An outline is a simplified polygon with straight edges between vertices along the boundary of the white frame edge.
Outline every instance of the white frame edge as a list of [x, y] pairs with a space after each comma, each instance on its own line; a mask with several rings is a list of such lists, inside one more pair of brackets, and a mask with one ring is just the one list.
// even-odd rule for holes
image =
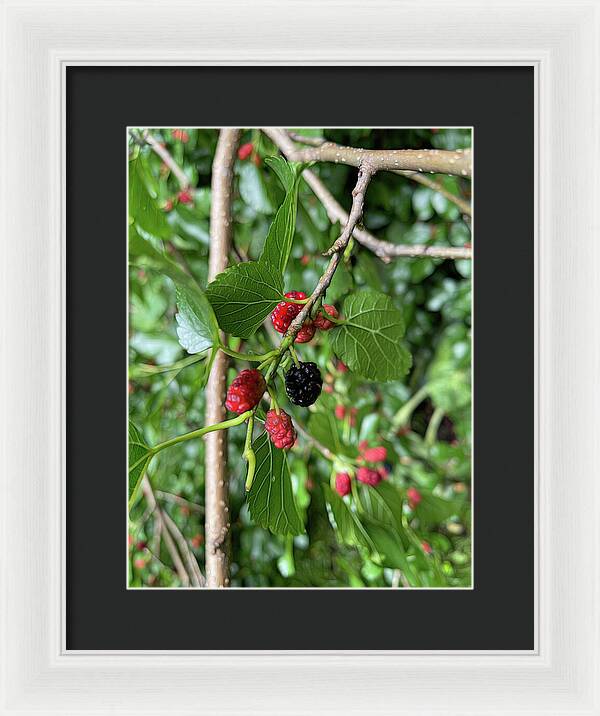
[[[47, 2], [2, 0], [2, 114], [0, 119], [2, 295], [0, 404], [2, 547], [0, 551], [1, 714], [108, 713], [372, 713], [473, 714], [477, 713], [600, 714], [599, 684], [600, 608], [598, 449], [595, 418], [600, 403], [598, 297], [599, 159], [599, 71], [600, 7], [597, 0], [576, 3], [530, 0], [519, 2], [463, 0], [444, 5], [432, 1], [322, 2], [191, 3], [187, 1], [115, 4], [109, 0]], [[62, 131], [63, 68], [68, 64], [355, 64], [359, 45], [360, 64], [526, 64], [536, 67], [538, 99], [536, 228], [537, 406], [536, 434], [538, 606], [536, 650], [522, 653], [358, 652], [320, 652], [66, 653], [61, 639], [64, 620], [62, 504], [64, 469], [64, 217]]]

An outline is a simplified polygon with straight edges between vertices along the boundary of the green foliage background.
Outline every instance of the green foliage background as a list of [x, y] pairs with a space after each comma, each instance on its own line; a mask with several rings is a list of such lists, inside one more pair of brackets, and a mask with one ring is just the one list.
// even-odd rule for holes
[[[386, 265], [358, 244], [336, 274], [326, 300], [339, 308], [345, 295], [372, 289], [386, 294], [405, 317], [404, 345], [412, 355], [412, 368], [404, 380], [379, 384], [340, 370], [327, 336], [319, 333], [311, 343], [297, 347], [301, 359], [318, 362], [327, 386], [312, 411], [291, 406], [281, 394], [281, 406], [316, 440], [337, 454], [354, 456], [360, 440], [387, 447], [389, 476], [376, 490], [358, 484], [354, 499], [366, 518], [358, 529], [346, 504], [331, 488], [332, 466], [303, 434], [288, 457], [294, 495], [306, 532], [295, 537], [275, 535], [252, 521], [244, 493], [244, 427], [229, 429], [232, 544], [231, 585], [239, 587], [302, 587], [471, 586], [470, 494], [471, 453], [471, 262], [421, 258], [398, 258]], [[183, 351], [177, 333], [175, 288], [172, 281], [149, 262], [142, 268], [133, 259], [130, 268], [130, 416], [141, 432], [140, 442], [153, 445], [204, 425], [206, 362]], [[170, 129], [151, 131], [158, 140], [164, 142], [195, 188], [194, 205], [177, 204], [168, 212], [164, 207], [177, 196], [179, 185], [149, 148], [130, 143], [130, 167], [149, 193], [129, 200], [143, 203], [144, 220], [130, 241], [142, 235], [206, 288], [209, 229], [211, 167], [218, 134], [217, 130], [187, 128], [188, 142], [175, 139]], [[364, 225], [378, 237], [394, 243], [462, 246], [471, 240], [470, 230], [456, 206], [440, 195], [404, 177], [382, 172], [372, 181], [365, 200]], [[254, 142], [256, 156], [235, 163], [234, 265], [241, 257], [258, 260], [276, 210], [284, 199], [284, 190], [265, 158], [278, 154], [276, 148], [256, 130], [247, 130], [241, 142]], [[195, 439], [157, 454], [148, 472], [162, 505], [184, 533], [203, 566], [204, 441]], [[285, 276], [285, 290], [312, 291], [326, 264], [321, 254], [340, 233], [304, 181], [300, 179], [296, 229]], [[469, 148], [470, 129], [374, 129], [298, 130], [344, 144], [369, 148]], [[151, 552], [156, 537], [143, 496], [138, 496], [130, 514], [129, 565], [131, 587], [168, 587], [180, 585], [166, 551]], [[313, 169], [347, 210], [357, 170], [342, 165], [318, 164]], [[271, 337], [262, 328], [246, 341], [232, 339], [231, 348], [261, 354], [274, 348]], [[463, 179], [438, 176], [450, 191], [466, 198], [471, 185]], [[407, 506], [406, 489], [412, 486], [420, 490], [424, 500], [413, 511]], [[232, 360], [229, 380], [247, 364]], [[336, 405], [346, 406], [346, 419], [333, 417]], [[430, 556], [422, 549], [423, 540], [433, 548]]]

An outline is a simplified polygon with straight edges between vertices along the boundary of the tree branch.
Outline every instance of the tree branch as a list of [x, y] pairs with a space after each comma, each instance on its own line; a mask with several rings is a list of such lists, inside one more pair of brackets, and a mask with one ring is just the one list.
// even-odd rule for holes
[[[205, 441], [205, 529], [206, 579], [208, 588], [229, 586], [229, 573], [227, 541], [230, 527], [228, 502], [227, 447], [227, 431], [223, 430], [208, 434]], [[213, 162], [211, 186], [210, 242], [208, 283], [226, 268], [231, 244], [232, 226], [231, 210], [233, 187], [233, 170], [240, 130], [235, 128], [221, 129]], [[206, 389], [206, 425], [222, 422], [226, 418], [225, 400], [228, 357], [223, 351], [218, 351], [212, 367]]]
[[[457, 196], [444, 187], [441, 183], [434, 180], [416, 171], [395, 170], [393, 173], [406, 177], [439, 193], [448, 200], [456, 205], [462, 213], [471, 216], [472, 212], [470, 203]], [[287, 135], [296, 142], [315, 147], [320, 147], [326, 142], [323, 138], [307, 136], [291, 132]]]
[[[317, 146], [312, 146], [301, 149], [295, 147], [290, 157], [291, 161], [306, 162], [312, 161], [340, 163], [358, 167], [368, 163], [374, 171], [409, 171], [448, 174], [471, 178], [472, 170], [472, 158], [470, 149], [453, 151], [434, 149], [429, 150], [397, 149], [374, 150], [344, 146], [329, 142], [325, 142]], [[281, 128], [275, 128], [279, 131], [286, 131]]]
[[[458, 259], [471, 259], [471, 249], [459, 247], [435, 247], [420, 245], [400, 245], [378, 239], [368, 231], [355, 227], [353, 233], [355, 240], [360, 244], [371, 251], [383, 261], [389, 263], [392, 259], [400, 256], [409, 257], [420, 257], [427, 256], [435, 258]], [[319, 178], [309, 169], [305, 169], [302, 175], [304, 179], [324, 206], [332, 223], [340, 222], [345, 225], [348, 219], [348, 215]], [[291, 159], [295, 149], [293, 142], [284, 130], [273, 128], [263, 128], [262, 131], [268, 136], [287, 158]]]

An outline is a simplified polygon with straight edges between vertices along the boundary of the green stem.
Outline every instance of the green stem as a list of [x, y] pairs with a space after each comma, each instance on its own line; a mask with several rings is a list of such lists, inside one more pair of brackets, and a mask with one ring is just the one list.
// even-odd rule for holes
[[280, 410], [275, 391], [272, 386], [268, 385], [267, 384], [267, 389], [270, 397], [271, 399], [271, 405], [272, 409], [275, 409], [276, 413], [279, 414]]
[[245, 354], [231, 349], [223, 345], [219, 345], [219, 349], [229, 356], [242, 360], [261, 363], [274, 357], [278, 352], [276, 349], [264, 354]]
[[248, 467], [245, 488], [246, 492], [249, 492], [251, 488], [254, 476], [256, 465], [256, 457], [252, 447], [252, 442], [254, 419], [254, 414], [252, 410], [251, 413], [249, 417], [248, 416], [247, 430], [243, 455], [244, 459], [247, 461]]
[[275, 374], [279, 365], [285, 354], [288, 349], [289, 349], [293, 342], [291, 336], [285, 336], [280, 344], [278, 349], [277, 354], [274, 358], [270, 366], [265, 378], [266, 382], [269, 383], [271, 379]]
[[320, 311], [319, 311], [323, 316], [325, 318], [333, 323], [337, 325], [342, 325], [346, 323], [345, 319], [336, 318], [327, 313], [323, 307], [320, 307]]
[[150, 454], [154, 455], [164, 449], [185, 441], [201, 437], [206, 434], [214, 431], [227, 429], [239, 425], [253, 415], [253, 411], [249, 410], [231, 419], [212, 425], [206, 426], [200, 429], [181, 435], [155, 446], [150, 450]]
[[283, 297], [283, 301], [294, 304], [303, 305], [307, 303], [309, 299], [308, 298], [304, 299], [294, 299], [287, 297]]
[[356, 478], [351, 480], [351, 491], [353, 499], [357, 512], [362, 514], [364, 512], [364, 508], [360, 499], [358, 491], [358, 487]]
[[274, 357], [275, 356], [271, 356], [257, 366], [257, 370], [261, 371], [265, 368], [273, 361]]
[[413, 413], [417, 406], [427, 397], [429, 390], [429, 386], [426, 384], [419, 389], [398, 411], [392, 420], [392, 424], [393, 430], [408, 424]]
[[290, 345], [289, 350], [290, 354], [295, 365], [298, 366], [299, 362], [295, 347], [292, 345]]
[[431, 417], [427, 428], [424, 440], [425, 444], [431, 446], [436, 442], [438, 429], [444, 416], [444, 409], [437, 407]]

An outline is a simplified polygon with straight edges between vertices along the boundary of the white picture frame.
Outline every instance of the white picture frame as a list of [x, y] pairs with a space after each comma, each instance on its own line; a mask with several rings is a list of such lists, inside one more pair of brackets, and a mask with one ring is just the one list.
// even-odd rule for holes
[[[193, 3], [185, 0], [117, 3], [110, 0], [4, 1], [2, 5], [1, 228], [2, 298], [0, 396], [2, 546], [0, 550], [1, 714], [226, 714], [513, 714], [599, 714], [600, 575], [598, 406], [600, 402], [599, 242], [600, 154], [600, 3], [526, 0], [517, 3], [494, 0], [344, 2], [280, 1]], [[230, 652], [67, 652], [64, 641], [65, 320], [64, 93], [65, 67], [80, 64], [528, 65], [536, 70], [536, 468], [536, 648], [526, 652]]]

